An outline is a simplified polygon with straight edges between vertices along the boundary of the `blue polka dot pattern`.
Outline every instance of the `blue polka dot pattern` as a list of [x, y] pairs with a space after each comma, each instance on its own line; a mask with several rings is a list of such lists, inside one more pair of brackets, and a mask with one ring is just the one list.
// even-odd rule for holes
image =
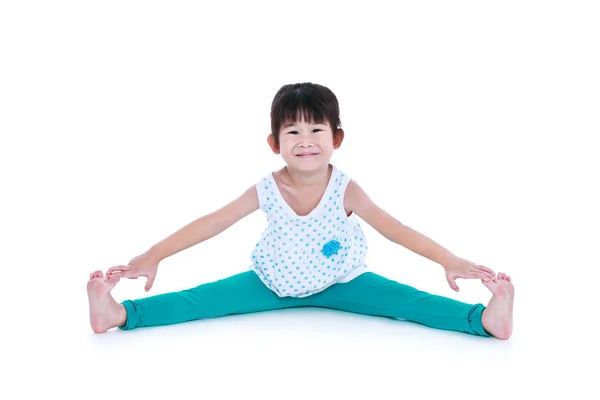
[[256, 184], [260, 207], [267, 217], [267, 226], [251, 254], [252, 263], [251, 267], [266, 286], [272, 290], [280, 297], [305, 297], [317, 293], [338, 282], [346, 282], [364, 272], [366, 268], [365, 260], [368, 248], [366, 238], [354, 212], [348, 217], [343, 206], [344, 194], [350, 178], [332, 164], [333, 170], [325, 192], [317, 206], [307, 215], [301, 216], [296, 214], [283, 198], [271, 173], [259, 180]]

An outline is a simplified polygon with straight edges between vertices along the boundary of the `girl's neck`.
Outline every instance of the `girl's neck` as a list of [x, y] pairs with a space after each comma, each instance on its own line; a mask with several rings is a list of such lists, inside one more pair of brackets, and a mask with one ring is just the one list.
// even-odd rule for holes
[[332, 166], [329, 162], [326, 166], [316, 171], [300, 171], [284, 167], [283, 172], [284, 183], [295, 188], [309, 188], [320, 187], [328, 182], [332, 171]]

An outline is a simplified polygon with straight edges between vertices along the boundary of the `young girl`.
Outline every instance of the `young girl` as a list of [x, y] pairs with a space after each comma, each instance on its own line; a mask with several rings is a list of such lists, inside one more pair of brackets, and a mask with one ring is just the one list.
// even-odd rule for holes
[[[341, 127], [337, 97], [327, 88], [311, 82], [283, 86], [276, 94], [271, 107], [271, 132], [267, 142], [274, 154], [281, 154], [286, 166], [261, 178], [238, 198], [223, 207], [192, 222], [124, 265], [114, 266], [104, 274], [100, 271], [93, 272], [87, 285], [91, 327], [97, 334], [116, 327], [122, 330], [179, 323], [194, 320], [293, 307], [324, 307], [369, 315], [409, 320], [430, 327], [504, 339], [511, 337], [514, 290], [510, 277], [456, 256], [430, 239], [398, 221], [374, 203], [357, 183], [330, 162], [333, 151], [340, 148], [345, 134]], [[186, 290], [117, 303], [109, 293], [120, 278], [147, 277], [145, 291], [151, 290], [161, 260], [215, 236], [259, 208], [266, 214], [268, 225], [251, 253], [252, 264], [248, 271]], [[463, 303], [452, 299], [427, 293], [386, 278], [368, 270], [365, 261], [368, 245], [357, 217], [363, 219], [386, 238], [442, 265], [450, 288], [459, 291], [455, 278], [478, 278], [493, 294], [488, 305]]]

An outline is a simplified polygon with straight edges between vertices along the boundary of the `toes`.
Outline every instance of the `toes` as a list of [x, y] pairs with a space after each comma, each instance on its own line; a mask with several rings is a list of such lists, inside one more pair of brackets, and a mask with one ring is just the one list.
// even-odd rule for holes
[[511, 277], [504, 273], [498, 273], [498, 279], [505, 280], [511, 282]]

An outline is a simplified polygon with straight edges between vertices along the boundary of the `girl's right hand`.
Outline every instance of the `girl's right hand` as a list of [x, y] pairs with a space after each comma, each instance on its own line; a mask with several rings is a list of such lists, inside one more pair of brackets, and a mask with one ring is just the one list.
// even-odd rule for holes
[[161, 260], [149, 251], [146, 252], [134, 258], [126, 265], [113, 266], [107, 270], [105, 280], [108, 280], [112, 276], [122, 277], [132, 279], [136, 279], [141, 276], [146, 277], [147, 281], [145, 287], [145, 291], [149, 291], [153, 285], [155, 278], [156, 278], [158, 266]]

